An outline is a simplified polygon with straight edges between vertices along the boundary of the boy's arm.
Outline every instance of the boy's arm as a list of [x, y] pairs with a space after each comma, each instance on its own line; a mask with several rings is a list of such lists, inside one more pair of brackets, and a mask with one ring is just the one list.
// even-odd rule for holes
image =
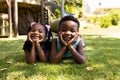
[[73, 56], [74, 59], [76, 63], [84, 64], [86, 62], [86, 58], [84, 52], [81, 40], [78, 45], [77, 50], [75, 49], [73, 45], [69, 45], [68, 48]]
[[67, 46], [63, 46], [59, 52], [57, 52], [57, 48], [56, 43], [57, 45], [56, 40], [57, 39], [53, 39], [52, 41], [52, 45], [51, 48], [52, 46], [50, 56], [50, 62], [53, 63], [58, 63], [62, 58], [64, 54], [67, 49]]

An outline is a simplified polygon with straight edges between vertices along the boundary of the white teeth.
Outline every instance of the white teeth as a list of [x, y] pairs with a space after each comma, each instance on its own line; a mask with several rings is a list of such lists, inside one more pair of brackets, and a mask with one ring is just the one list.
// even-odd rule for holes
[[39, 35], [35, 35], [32, 37], [39, 37]]
[[67, 41], [69, 41], [71, 39], [68, 37], [63, 38]]
[[39, 36], [35, 35], [31, 37], [35, 38], [39, 38]]

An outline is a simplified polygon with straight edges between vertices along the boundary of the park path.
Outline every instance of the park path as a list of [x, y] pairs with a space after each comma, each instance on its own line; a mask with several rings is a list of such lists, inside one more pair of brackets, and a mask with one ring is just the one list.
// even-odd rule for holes
[[80, 21], [80, 34], [87, 35], [100, 35], [106, 37], [113, 37], [120, 38], [120, 26], [111, 26], [107, 28], [101, 28], [97, 26], [96, 26], [93, 24], [87, 23], [84, 21]]

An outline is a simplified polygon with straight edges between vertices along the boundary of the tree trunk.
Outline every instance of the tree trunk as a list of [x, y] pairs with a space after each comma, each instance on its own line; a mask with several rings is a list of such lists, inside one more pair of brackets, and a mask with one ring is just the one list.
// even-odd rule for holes
[[11, 4], [11, 0], [6, 0], [6, 1], [8, 5], [8, 10], [9, 22], [9, 38], [12, 38], [12, 13]]
[[18, 37], [18, 5], [17, 0], [14, 0], [14, 12], [13, 10], [14, 14], [14, 36], [17, 37]]

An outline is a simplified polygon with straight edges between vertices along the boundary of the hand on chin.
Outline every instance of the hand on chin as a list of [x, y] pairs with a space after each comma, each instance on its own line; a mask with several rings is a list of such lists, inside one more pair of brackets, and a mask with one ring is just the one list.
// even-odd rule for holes
[[67, 44], [71, 39], [71, 37], [63, 37], [63, 39]]
[[70, 40], [71, 39], [64, 39], [64, 40], [67, 44]]
[[39, 40], [38, 38], [33, 38], [32, 40], [35, 42]]

